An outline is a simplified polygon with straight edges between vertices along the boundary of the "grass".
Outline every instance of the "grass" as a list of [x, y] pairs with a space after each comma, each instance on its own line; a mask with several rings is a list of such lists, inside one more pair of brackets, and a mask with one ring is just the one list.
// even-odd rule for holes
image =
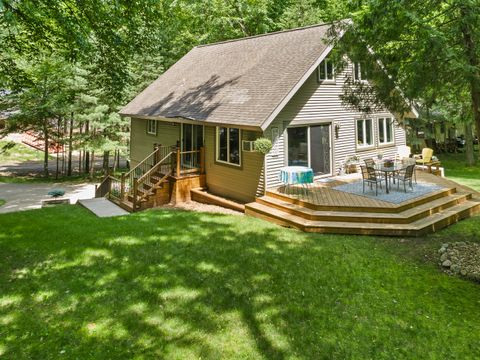
[[0, 207], [2, 206], [7, 202], [5, 200], [1, 199], [0, 200]]
[[97, 218], [86, 210], [76, 206], [59, 207], [0, 215], [0, 357], [20, 359], [42, 358], [100, 359], [107, 358], [240, 359], [393, 359], [472, 359], [480, 357], [478, 338], [480, 331], [480, 285], [443, 274], [431, 260], [440, 243], [456, 239], [479, 241], [480, 218], [469, 219], [425, 239], [406, 240], [382, 238], [308, 234], [275, 226], [255, 218], [173, 211], [152, 210], [116, 218]]
[[[3, 163], [13, 161], [18, 161], [22, 162], [31, 161], [43, 161], [44, 157], [44, 152], [22, 144], [3, 140], [0, 140], [0, 163]], [[8, 144], [13, 144], [13, 147], [6, 149], [3, 148]], [[54, 157], [50, 156], [48, 157], [51, 159]]]
[[466, 155], [463, 153], [458, 153], [452, 154], [448, 153], [438, 155], [441, 161], [442, 165], [445, 169], [445, 176], [452, 180], [464, 185], [468, 186], [477, 191], [480, 191], [480, 160], [477, 154], [477, 164], [474, 166], [466, 166]]

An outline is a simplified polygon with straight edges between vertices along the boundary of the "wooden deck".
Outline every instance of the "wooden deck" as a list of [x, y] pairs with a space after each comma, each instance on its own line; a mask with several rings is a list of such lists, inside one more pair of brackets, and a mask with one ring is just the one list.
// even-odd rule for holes
[[255, 203], [246, 204], [246, 214], [277, 223], [284, 226], [292, 227], [311, 232], [361, 234], [399, 236], [417, 236], [434, 231], [471, 216], [480, 211], [480, 194], [472, 190], [457, 184], [450, 180], [425, 173], [418, 172], [418, 182], [433, 183], [442, 188], [429, 194], [396, 204], [333, 189], [333, 187], [349, 182], [359, 181], [358, 177], [350, 177], [336, 178], [332, 181], [314, 182], [305, 194], [301, 188], [287, 192], [282, 187], [268, 190], [265, 196], [258, 198]]

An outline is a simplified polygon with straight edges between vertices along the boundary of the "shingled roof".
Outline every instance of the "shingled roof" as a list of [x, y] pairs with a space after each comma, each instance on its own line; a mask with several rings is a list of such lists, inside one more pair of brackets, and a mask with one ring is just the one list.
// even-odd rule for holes
[[332, 24], [322, 24], [308, 27], [278, 32], [195, 47], [142, 92], [119, 112], [123, 116], [164, 119], [183, 118], [215, 124], [223, 124], [265, 129], [267, 124], [312, 72], [330, 49], [326, 40], [328, 30]]

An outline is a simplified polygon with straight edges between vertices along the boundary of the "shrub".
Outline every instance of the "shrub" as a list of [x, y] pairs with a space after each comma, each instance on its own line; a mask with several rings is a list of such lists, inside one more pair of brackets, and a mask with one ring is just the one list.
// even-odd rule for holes
[[256, 151], [265, 155], [272, 149], [272, 143], [270, 139], [264, 138], [259, 138], [255, 140], [255, 149]]

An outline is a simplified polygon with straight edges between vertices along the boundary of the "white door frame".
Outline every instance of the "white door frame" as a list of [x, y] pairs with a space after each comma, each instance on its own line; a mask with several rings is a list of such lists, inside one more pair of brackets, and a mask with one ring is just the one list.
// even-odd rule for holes
[[333, 165], [334, 155], [333, 157], [334, 144], [332, 135], [333, 131], [332, 130], [334, 121], [322, 121], [322, 122], [310, 124], [305, 124], [289, 126], [286, 129], [285, 134], [286, 139], [285, 154], [286, 164], [288, 165], [289, 161], [288, 156], [289, 151], [288, 146], [288, 129], [290, 128], [303, 127], [307, 127], [307, 156], [308, 166], [311, 167], [311, 136], [310, 127], [315, 126], [329, 125], [330, 155], [330, 172], [327, 174], [315, 175], [315, 179], [318, 179], [333, 176]]

